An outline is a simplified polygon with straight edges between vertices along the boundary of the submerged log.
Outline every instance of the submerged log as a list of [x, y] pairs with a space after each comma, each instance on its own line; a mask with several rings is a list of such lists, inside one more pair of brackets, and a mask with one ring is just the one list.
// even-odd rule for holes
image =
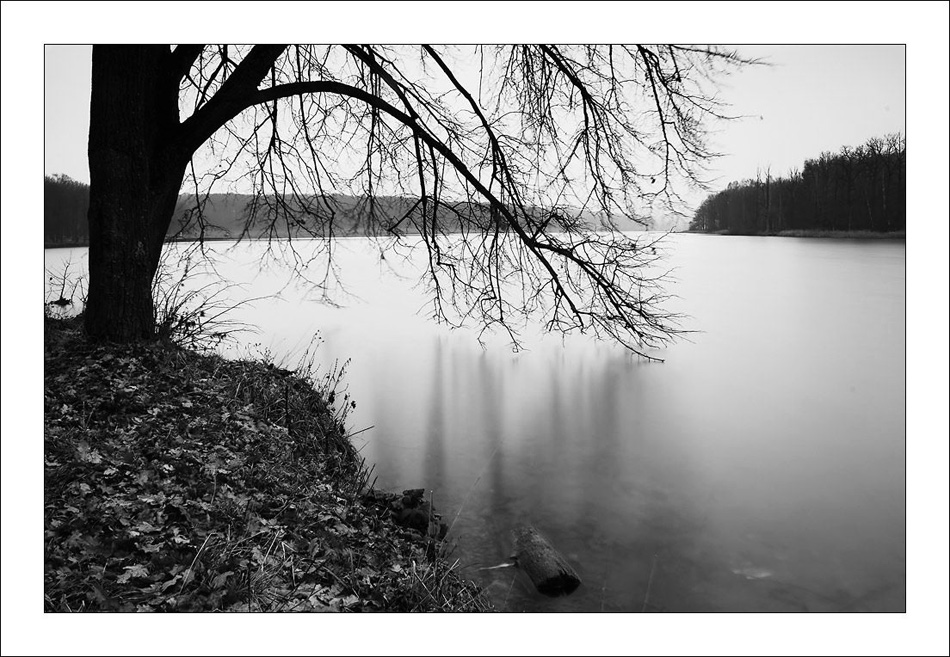
[[530, 526], [522, 526], [513, 531], [515, 550], [514, 557], [518, 567], [526, 573], [540, 593], [550, 596], [566, 595], [571, 593], [580, 585], [580, 579], [570, 565], [537, 530]]

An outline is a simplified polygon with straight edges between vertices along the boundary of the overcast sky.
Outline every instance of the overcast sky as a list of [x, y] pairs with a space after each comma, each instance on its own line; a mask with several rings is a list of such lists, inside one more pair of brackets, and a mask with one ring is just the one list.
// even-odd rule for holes
[[[905, 130], [905, 47], [901, 45], [850, 45], [842, 46], [802, 45], [794, 46], [742, 46], [735, 48], [744, 56], [763, 60], [770, 65], [744, 68], [724, 79], [720, 97], [731, 105], [729, 113], [745, 118], [712, 124], [711, 144], [725, 157], [710, 162], [709, 177], [715, 179], [717, 190], [732, 181], [749, 178], [770, 167], [773, 175], [786, 175], [790, 169], [800, 168], [805, 159], [818, 156], [822, 151], [836, 151], [844, 145], [856, 146], [871, 138]], [[91, 58], [91, 46], [45, 46], [45, 174], [63, 173], [77, 180], [89, 182], [86, 149], [88, 131]], [[694, 205], [703, 199], [702, 192], [686, 196]]]

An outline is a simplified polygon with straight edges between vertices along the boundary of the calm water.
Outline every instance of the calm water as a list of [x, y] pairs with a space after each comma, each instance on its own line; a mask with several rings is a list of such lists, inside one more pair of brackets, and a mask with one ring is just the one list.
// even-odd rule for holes
[[[679, 235], [668, 241], [669, 263], [676, 268], [675, 309], [690, 315], [687, 327], [701, 331], [659, 353], [666, 363], [644, 363], [611, 345], [585, 339], [531, 338], [528, 351], [515, 354], [499, 339], [482, 350], [472, 333], [439, 329], [415, 313], [425, 305], [424, 293], [393, 274], [365, 240], [342, 240], [337, 256], [352, 297], [340, 309], [321, 304], [309, 288], [293, 285], [280, 265], [261, 269], [261, 245], [243, 244], [219, 257], [219, 272], [247, 285], [244, 295], [282, 294], [236, 313], [261, 331], [244, 338], [295, 365], [317, 331], [324, 340], [314, 353], [323, 368], [351, 358], [345, 380], [358, 408], [348, 417], [354, 431], [373, 426], [354, 438], [378, 477], [378, 488], [428, 488], [448, 523], [464, 573], [485, 585], [500, 608], [516, 611], [873, 611], [905, 609], [905, 348], [904, 243]], [[537, 594], [515, 569], [478, 570], [505, 562], [511, 553], [510, 530], [521, 522], [536, 526], [574, 565], [584, 583], [572, 596], [553, 600]], [[84, 250], [47, 250], [47, 267], [54, 269], [68, 256], [81, 263]]]

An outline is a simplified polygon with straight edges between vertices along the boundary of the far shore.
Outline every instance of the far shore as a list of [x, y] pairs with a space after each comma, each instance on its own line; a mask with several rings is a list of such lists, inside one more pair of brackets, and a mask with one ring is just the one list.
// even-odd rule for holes
[[889, 239], [902, 240], [906, 239], [906, 231], [877, 232], [873, 231], [850, 231], [808, 229], [804, 230], [790, 230], [775, 232], [749, 233], [734, 233], [728, 230], [716, 231], [683, 231], [692, 234], [719, 235], [732, 236], [736, 235], [743, 236], [815, 238], [862, 239]]
[[[873, 231], [843, 231], [808, 229], [806, 230], [790, 230], [775, 232], [749, 234], [745, 233], [734, 233], [727, 230], [719, 231], [675, 231], [674, 234], [695, 234], [727, 236], [739, 235], [744, 236], [815, 238], [859, 239], [887, 239], [902, 240], [906, 239], [906, 231], [879, 232]], [[88, 241], [65, 242], [48, 242], [44, 243], [44, 249], [89, 247]], [[209, 236], [204, 238], [205, 242], [226, 241], [235, 241], [239, 238], [231, 236]], [[186, 239], [166, 239], [166, 243], [189, 242], [199, 242], [196, 237]], [[244, 236], [240, 241], [256, 241], [269, 239], [265, 237]], [[336, 237], [362, 237], [358, 235], [342, 235]]]
[[[89, 241], [76, 241], [74, 242], [44, 242], [44, 249], [67, 248], [80, 248], [89, 246]], [[206, 242], [225, 241], [237, 241], [238, 237], [226, 236], [207, 236], [202, 240]], [[197, 238], [166, 238], [165, 243], [188, 243], [202, 241]], [[243, 237], [240, 241], [255, 241], [269, 239], [265, 237]]]

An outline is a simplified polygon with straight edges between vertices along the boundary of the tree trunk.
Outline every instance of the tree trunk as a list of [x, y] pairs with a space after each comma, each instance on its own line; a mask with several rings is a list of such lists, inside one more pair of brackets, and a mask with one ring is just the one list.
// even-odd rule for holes
[[90, 338], [124, 343], [152, 339], [155, 335], [151, 288], [166, 233], [172, 217], [188, 160], [178, 142], [178, 84], [171, 67], [168, 46], [94, 46], [89, 140], [90, 200], [88, 219], [90, 233], [88, 302], [85, 311], [85, 326]]
[[515, 558], [518, 567], [528, 575], [539, 592], [549, 596], [568, 595], [580, 585], [580, 579], [565, 558], [557, 552], [537, 530], [530, 526], [523, 526], [514, 530]]

